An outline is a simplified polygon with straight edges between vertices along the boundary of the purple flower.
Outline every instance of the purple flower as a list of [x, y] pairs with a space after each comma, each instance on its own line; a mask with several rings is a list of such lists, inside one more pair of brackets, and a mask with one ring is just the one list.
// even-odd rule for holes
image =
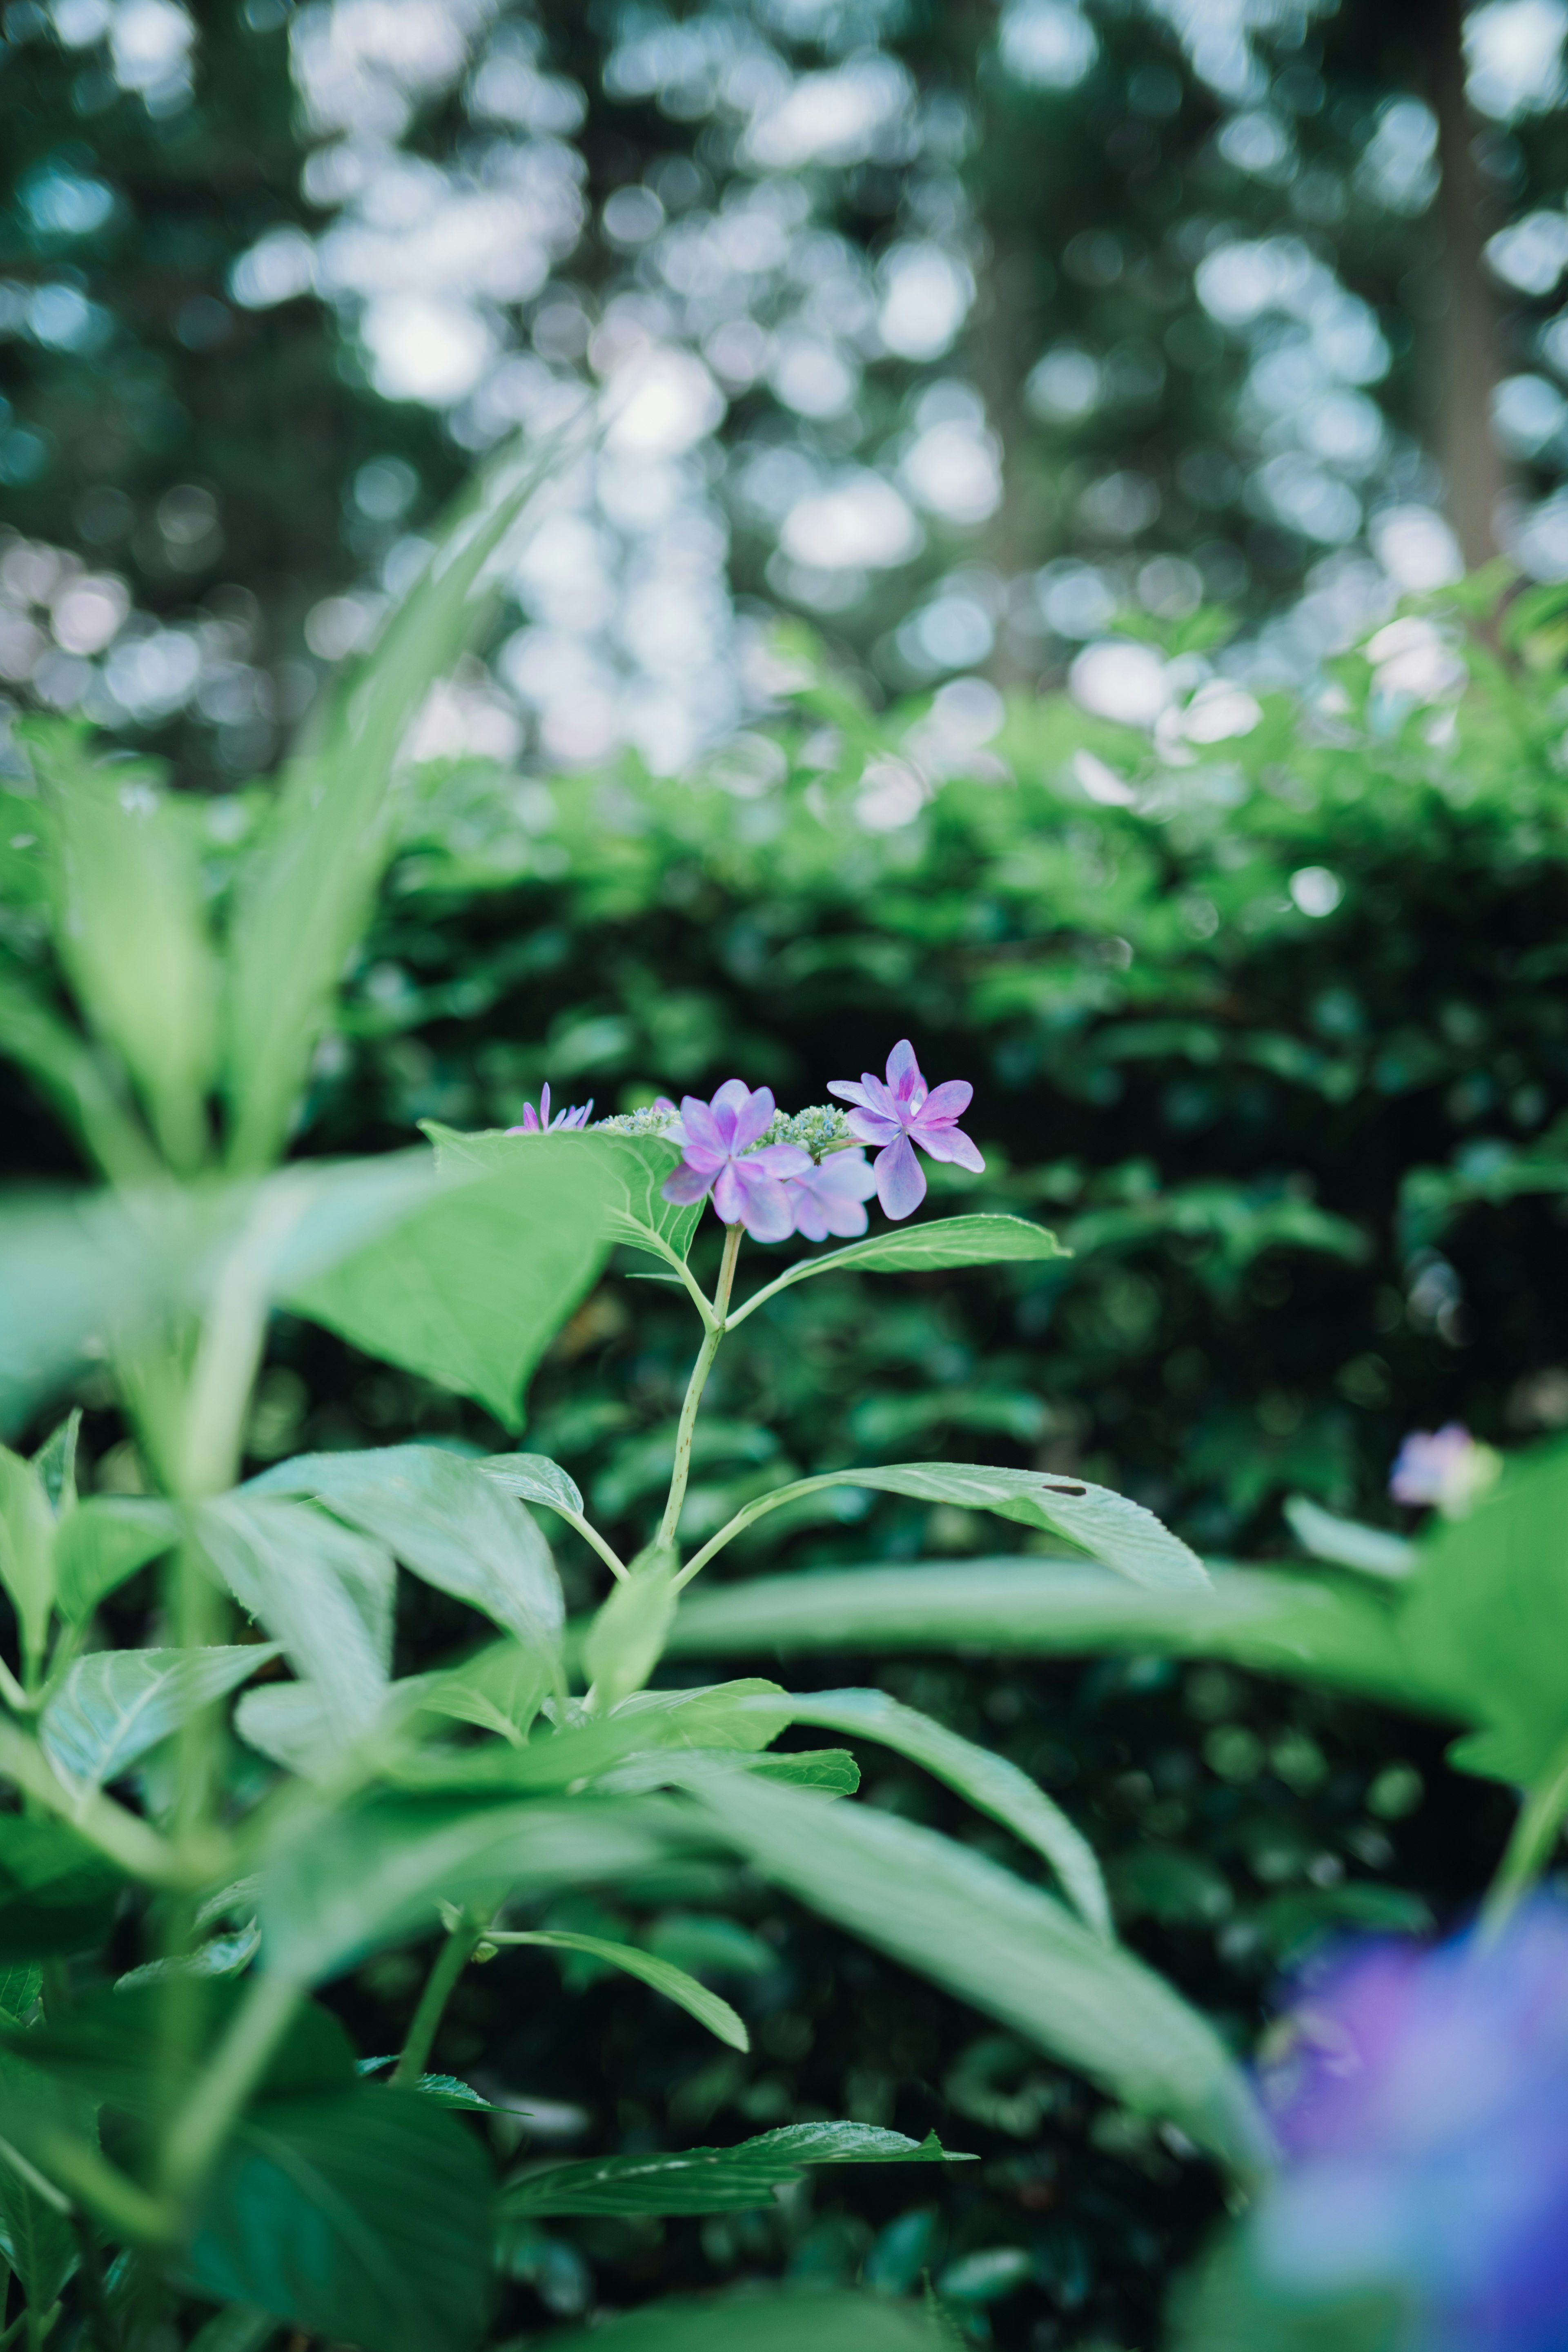
[[905, 1039], [895, 1045], [886, 1063], [886, 1083], [865, 1071], [859, 1082], [831, 1082], [828, 1092], [858, 1107], [849, 1113], [849, 1131], [862, 1142], [881, 1146], [874, 1165], [876, 1189], [885, 1213], [895, 1222], [910, 1216], [924, 1198], [928, 1183], [912, 1148], [916, 1143], [934, 1159], [980, 1172], [985, 1166], [978, 1149], [955, 1125], [973, 1099], [973, 1088], [967, 1081], [948, 1081], [930, 1090], [920, 1071], [911, 1043]]
[[1435, 1505], [1452, 1516], [1464, 1514], [1493, 1481], [1500, 1465], [1493, 1450], [1478, 1443], [1464, 1425], [1451, 1422], [1436, 1432], [1415, 1431], [1405, 1437], [1390, 1476], [1388, 1492], [1394, 1500], [1410, 1506]]
[[794, 1216], [795, 1230], [812, 1241], [822, 1242], [830, 1234], [850, 1239], [866, 1234], [868, 1219], [864, 1204], [876, 1190], [876, 1180], [861, 1149], [834, 1150], [819, 1164], [811, 1164], [803, 1174], [787, 1179], [784, 1187]]
[[508, 1135], [577, 1129], [586, 1126], [595, 1105], [592, 1098], [584, 1105], [560, 1110], [552, 1118], [551, 1113], [551, 1090], [547, 1081], [542, 1087], [538, 1110], [531, 1104], [525, 1104], [521, 1123], [507, 1129]]
[[1414, 2321], [1413, 2352], [1558, 2352], [1568, 2340], [1568, 1906], [1540, 1897], [1492, 1944], [1472, 1932], [1432, 1951], [1382, 1945], [1332, 1971], [1296, 2011], [1292, 2045], [1262, 2082], [1288, 2163], [1256, 2219], [1255, 2249], [1262, 2276], [1286, 2294], [1331, 2296], [1378, 2286], [1399, 2293]]
[[665, 1132], [683, 1146], [683, 1160], [661, 1187], [665, 1200], [688, 1205], [711, 1194], [715, 1212], [727, 1225], [741, 1223], [758, 1241], [782, 1241], [794, 1228], [794, 1213], [783, 1180], [799, 1176], [814, 1168], [809, 1154], [800, 1147], [782, 1143], [751, 1150], [775, 1115], [774, 1096], [766, 1087], [752, 1091], [738, 1077], [721, 1085], [710, 1105], [689, 1096], [682, 1098], [679, 1121]]

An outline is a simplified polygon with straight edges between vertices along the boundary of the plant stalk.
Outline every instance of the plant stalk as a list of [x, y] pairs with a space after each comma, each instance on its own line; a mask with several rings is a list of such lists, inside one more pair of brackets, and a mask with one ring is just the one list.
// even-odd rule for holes
[[416, 2085], [426, 2066], [445, 2011], [462, 1972], [480, 1939], [481, 1923], [465, 1910], [449, 1932], [427, 1978], [390, 2083], [395, 2087]]
[[1566, 1744], [1544, 1774], [1526, 1793], [1502, 1858], [1481, 1908], [1479, 1924], [1482, 1941], [1491, 1943], [1500, 1937], [1519, 1905], [1538, 1881], [1550, 1858], [1568, 1811], [1568, 1748]]
[[251, 1978], [245, 2000], [212, 2060], [170, 2126], [163, 2151], [163, 2186], [170, 2199], [183, 2199], [199, 2184], [295, 2015], [301, 1997], [300, 1988], [287, 1977], [263, 1972]]
[[679, 1423], [670, 1487], [656, 1544], [659, 1549], [672, 1549], [689, 1479], [695, 1423], [703, 1391], [725, 1332], [726, 1319], [743, 1228], [738, 1223], [727, 1227], [720, 1274], [712, 1303], [713, 1324], [704, 1339], [690, 1376]]

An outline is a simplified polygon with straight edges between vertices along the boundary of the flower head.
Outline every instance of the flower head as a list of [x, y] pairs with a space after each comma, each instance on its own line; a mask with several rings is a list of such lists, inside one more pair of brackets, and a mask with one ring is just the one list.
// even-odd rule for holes
[[876, 1189], [885, 1213], [895, 1222], [910, 1216], [924, 1198], [928, 1183], [912, 1148], [917, 1145], [934, 1159], [980, 1172], [985, 1164], [978, 1150], [955, 1124], [973, 1097], [968, 1081], [950, 1081], [928, 1090], [910, 1040], [898, 1043], [887, 1059], [885, 1082], [864, 1071], [860, 1082], [830, 1082], [828, 1092], [858, 1107], [849, 1114], [849, 1131], [864, 1143], [880, 1146], [874, 1166]]
[[1477, 1442], [1464, 1425], [1452, 1422], [1435, 1432], [1416, 1431], [1405, 1435], [1389, 1479], [1389, 1493], [1395, 1501], [1409, 1505], [1436, 1505], [1448, 1516], [1463, 1516], [1493, 1482], [1501, 1465], [1494, 1450]]
[[594, 1106], [592, 1097], [585, 1105], [562, 1109], [552, 1118], [550, 1087], [547, 1081], [542, 1087], [538, 1109], [531, 1104], [525, 1104], [521, 1123], [506, 1130], [510, 1135], [584, 1129], [591, 1117]]
[[751, 1090], [738, 1078], [721, 1084], [709, 1105], [690, 1096], [682, 1098], [679, 1120], [665, 1132], [682, 1146], [683, 1160], [661, 1187], [665, 1200], [689, 1205], [711, 1195], [715, 1212], [726, 1224], [741, 1223], [756, 1241], [782, 1241], [794, 1228], [794, 1213], [783, 1181], [812, 1171], [811, 1155], [798, 1146], [784, 1143], [753, 1149], [775, 1115], [775, 1098], [768, 1087]]
[[1330, 2296], [1379, 2286], [1401, 2293], [1415, 2322], [1412, 2343], [1423, 2352], [1556, 2352], [1568, 2339], [1568, 1907], [1540, 1898], [1493, 1943], [1472, 1932], [1432, 1951], [1383, 1945], [1342, 1965], [1297, 2010], [1290, 2045], [1262, 2080], [1288, 2162], [1258, 2213], [1255, 2246], [1262, 2276], [1286, 2294]]
[[785, 1180], [784, 1188], [794, 1217], [795, 1230], [812, 1241], [822, 1242], [829, 1234], [848, 1239], [866, 1234], [868, 1221], [865, 1203], [876, 1190], [876, 1179], [861, 1148], [836, 1150], [801, 1174]]

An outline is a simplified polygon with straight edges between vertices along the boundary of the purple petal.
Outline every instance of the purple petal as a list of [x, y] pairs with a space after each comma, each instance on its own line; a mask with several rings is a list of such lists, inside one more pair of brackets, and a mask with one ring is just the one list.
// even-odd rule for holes
[[743, 1080], [734, 1078], [721, 1083], [711, 1100], [710, 1108], [717, 1128], [723, 1137], [728, 1150], [731, 1152], [738, 1149], [737, 1137], [740, 1122], [752, 1102], [752, 1092]]
[[894, 1142], [903, 1132], [901, 1121], [868, 1109], [850, 1111], [847, 1121], [849, 1132], [863, 1143], [881, 1146]]
[[767, 1242], [785, 1239], [795, 1226], [792, 1202], [783, 1182], [763, 1174], [752, 1174], [752, 1163], [744, 1160], [732, 1164], [745, 1199], [739, 1217], [753, 1239]]
[[909, 1039], [900, 1040], [889, 1054], [886, 1066], [886, 1079], [888, 1087], [901, 1103], [913, 1104], [917, 1098], [923, 1099], [926, 1090], [912, 1045]]
[[810, 1190], [805, 1185], [793, 1182], [784, 1187], [792, 1209], [795, 1231], [807, 1239], [819, 1243], [827, 1237], [829, 1226], [822, 1207]]
[[837, 1151], [826, 1159], [816, 1172], [814, 1188], [820, 1194], [836, 1195], [858, 1202], [868, 1200], [876, 1192], [875, 1178], [862, 1150]]
[[826, 1091], [840, 1099], [858, 1105], [864, 1105], [868, 1099], [863, 1086], [852, 1081], [834, 1081], [827, 1084]]
[[747, 1210], [747, 1193], [733, 1161], [727, 1160], [713, 1185], [713, 1204], [716, 1212], [726, 1225], [742, 1222]]
[[951, 1121], [962, 1116], [973, 1101], [973, 1088], [968, 1081], [946, 1081], [929, 1093], [920, 1113], [921, 1121], [934, 1119]]
[[728, 1156], [729, 1145], [728, 1136], [720, 1127], [709, 1106], [697, 1097], [687, 1096], [681, 1099], [681, 1125], [689, 1143], [697, 1144], [721, 1158]]
[[908, 1137], [903, 1135], [879, 1154], [874, 1167], [878, 1196], [889, 1219], [899, 1222], [912, 1213], [925, 1197], [927, 1187], [926, 1178]]
[[542, 1129], [548, 1129], [551, 1123], [551, 1089], [547, 1080], [542, 1087], [539, 1108], [539, 1121]]
[[780, 1179], [802, 1176], [814, 1166], [808, 1152], [799, 1146], [782, 1143], [763, 1147], [744, 1155], [742, 1172], [757, 1169], [772, 1178]]
[[882, 1118], [897, 1125], [901, 1130], [905, 1123], [903, 1113], [906, 1108], [900, 1099], [874, 1073], [862, 1073], [863, 1099], [867, 1108]]
[[928, 1131], [917, 1124], [911, 1131], [912, 1139], [936, 1160], [956, 1164], [973, 1172], [983, 1172], [984, 1166], [983, 1157], [974, 1144], [962, 1130], [951, 1126], [941, 1126]]
[[764, 1086], [749, 1094], [745, 1104], [738, 1111], [732, 1149], [737, 1154], [745, 1151], [757, 1141], [773, 1118], [776, 1107], [773, 1091]]
[[712, 1184], [712, 1176], [684, 1162], [673, 1171], [661, 1187], [661, 1197], [671, 1203], [689, 1205], [706, 1197]]
[[721, 1150], [717, 1150], [689, 1140], [684, 1147], [683, 1156], [687, 1167], [700, 1171], [710, 1181], [728, 1161], [729, 1155]]

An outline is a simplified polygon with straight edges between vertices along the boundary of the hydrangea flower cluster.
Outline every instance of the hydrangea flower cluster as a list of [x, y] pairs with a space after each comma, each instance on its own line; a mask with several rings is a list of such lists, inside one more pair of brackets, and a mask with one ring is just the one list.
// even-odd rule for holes
[[1493, 1482], [1500, 1470], [1500, 1458], [1493, 1449], [1477, 1441], [1462, 1423], [1450, 1423], [1435, 1432], [1415, 1431], [1405, 1437], [1389, 1479], [1389, 1494], [1394, 1500], [1410, 1506], [1435, 1506], [1447, 1517], [1463, 1517]]
[[[688, 1095], [678, 1107], [668, 1098], [595, 1122], [596, 1131], [664, 1135], [682, 1148], [682, 1161], [662, 1186], [665, 1200], [689, 1205], [709, 1198], [724, 1223], [741, 1225], [757, 1241], [780, 1241], [795, 1231], [813, 1241], [859, 1237], [868, 1230], [867, 1202], [875, 1193], [889, 1218], [901, 1222], [920, 1205], [928, 1187], [915, 1150], [980, 1173], [985, 1165], [979, 1150], [956, 1124], [973, 1098], [973, 1087], [961, 1079], [928, 1088], [910, 1042], [903, 1039], [888, 1056], [885, 1080], [864, 1071], [859, 1081], [832, 1081], [828, 1090], [855, 1107], [847, 1113], [833, 1104], [780, 1113], [771, 1088], [750, 1089], [739, 1077], [726, 1081], [708, 1103]], [[510, 1135], [584, 1128], [589, 1121], [593, 1103], [550, 1116], [550, 1088], [544, 1086], [538, 1112], [530, 1104]], [[867, 1164], [866, 1144], [879, 1146], [875, 1162]]]
[[1475, 1930], [1433, 1950], [1381, 1945], [1339, 1967], [1297, 2009], [1285, 2053], [1264, 2073], [1263, 2087], [1288, 2163], [1259, 2210], [1254, 2244], [1262, 2274], [1279, 2292], [1309, 2298], [1379, 2289], [1396, 2291], [1412, 2316], [1411, 2352], [1560, 2352], [1568, 2336], [1568, 1906], [1540, 1897], [1493, 1941]]

